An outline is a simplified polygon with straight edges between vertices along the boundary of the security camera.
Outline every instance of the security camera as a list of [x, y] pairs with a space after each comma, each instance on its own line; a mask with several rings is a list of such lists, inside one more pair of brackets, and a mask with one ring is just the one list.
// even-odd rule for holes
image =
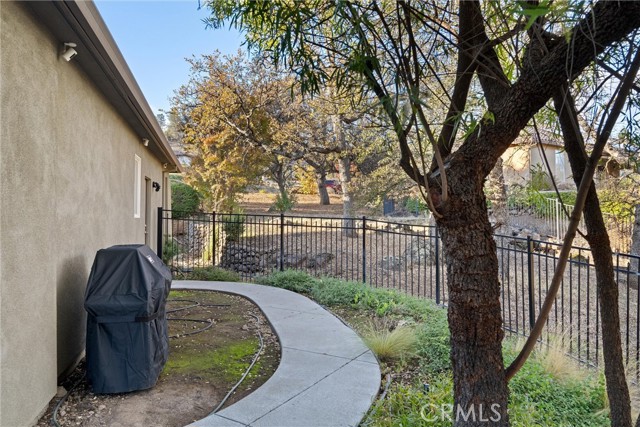
[[62, 55], [63, 60], [64, 59], [68, 62], [77, 55], [78, 52], [74, 49], [77, 45], [74, 43], [64, 43], [65, 49]]

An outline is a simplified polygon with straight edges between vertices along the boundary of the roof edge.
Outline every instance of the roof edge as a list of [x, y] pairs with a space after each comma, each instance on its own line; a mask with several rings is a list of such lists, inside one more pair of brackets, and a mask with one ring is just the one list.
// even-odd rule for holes
[[[92, 0], [51, 0], [44, 2], [27, 2], [28, 6], [35, 12], [39, 19], [45, 23], [60, 42], [78, 41], [78, 56], [74, 59], [117, 110], [138, 134], [141, 139], [145, 138], [149, 140], [149, 150], [164, 164], [166, 172], [182, 172], [181, 166], [145, 97], [101, 15]], [[70, 40], [74, 35], [77, 40]], [[58, 16], [53, 16], [57, 10]]]

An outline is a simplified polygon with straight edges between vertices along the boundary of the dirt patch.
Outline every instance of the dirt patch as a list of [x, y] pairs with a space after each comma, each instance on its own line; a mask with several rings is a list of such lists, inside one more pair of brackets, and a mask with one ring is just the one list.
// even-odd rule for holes
[[[341, 217], [343, 213], [342, 194], [334, 194], [331, 190], [329, 194], [330, 200], [330, 205], [320, 205], [318, 195], [298, 194], [295, 195], [297, 201], [293, 209], [285, 214], [290, 215], [322, 216]], [[275, 201], [277, 193], [262, 191], [243, 194], [239, 205], [244, 209], [246, 213], [263, 214], [277, 214], [278, 212], [269, 211]], [[357, 216], [374, 214], [374, 212], [364, 209], [357, 209], [354, 214]]]
[[[57, 420], [61, 426], [84, 426], [89, 427], [116, 426], [184, 426], [209, 414], [243, 375], [260, 347], [259, 330], [264, 342], [264, 349], [259, 359], [233, 395], [225, 403], [225, 407], [241, 399], [263, 384], [275, 371], [279, 363], [280, 349], [277, 338], [259, 309], [249, 301], [241, 297], [210, 291], [172, 291], [167, 305], [168, 317], [176, 319], [169, 322], [170, 348], [169, 359], [156, 385], [152, 389], [123, 394], [101, 395], [93, 394], [85, 378], [85, 366], [83, 361], [78, 367], [61, 385], [67, 389], [73, 389], [58, 411]], [[46, 413], [38, 422], [39, 427], [50, 426], [54, 410], [61, 397], [53, 398]], [[259, 324], [253, 316], [258, 316]]]

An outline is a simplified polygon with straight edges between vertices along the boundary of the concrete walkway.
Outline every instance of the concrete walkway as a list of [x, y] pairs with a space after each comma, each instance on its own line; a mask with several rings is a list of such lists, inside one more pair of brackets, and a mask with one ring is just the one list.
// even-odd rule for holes
[[314, 302], [303, 296], [283, 289], [251, 284], [218, 282], [186, 281], [173, 281], [172, 289], [192, 289], [220, 291], [244, 296], [258, 305], [268, 319], [279, 338], [282, 352], [279, 366], [271, 378], [255, 391], [241, 400], [215, 414], [206, 417], [192, 424], [199, 427], [210, 426], [232, 427], [249, 426], [293, 427], [346, 426], [357, 426], [378, 394], [381, 376], [379, 366], [374, 356], [354, 331], [344, 325], [341, 321]]

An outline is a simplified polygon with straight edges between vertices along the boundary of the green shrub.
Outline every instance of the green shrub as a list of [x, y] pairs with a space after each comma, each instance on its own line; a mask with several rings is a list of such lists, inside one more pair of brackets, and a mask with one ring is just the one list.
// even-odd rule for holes
[[175, 219], [179, 219], [188, 217], [196, 213], [199, 208], [201, 199], [199, 193], [194, 189], [186, 184], [175, 180], [171, 180], [171, 201], [172, 217]]
[[181, 252], [180, 247], [177, 241], [172, 237], [168, 235], [163, 236], [162, 255], [162, 259], [165, 264], [169, 264], [169, 262], [173, 257]]
[[300, 293], [309, 293], [316, 280], [304, 272], [293, 270], [284, 270], [286, 271], [272, 273], [266, 276], [259, 277], [256, 283], [285, 289]]
[[[511, 425], [521, 427], [557, 426], [608, 427], [610, 423], [606, 409], [604, 376], [593, 376], [581, 381], [567, 384], [556, 380], [534, 360], [529, 360], [522, 369], [510, 382], [509, 414]], [[450, 371], [422, 378], [429, 383], [429, 391], [425, 391], [422, 382], [408, 385], [396, 384], [392, 385], [385, 400], [376, 406], [362, 425], [380, 427], [424, 425], [435, 426], [450, 426], [453, 422], [442, 414], [442, 408], [451, 415], [448, 410], [453, 402], [453, 383]]]
[[365, 286], [361, 283], [344, 281], [342, 280], [330, 278], [323, 278], [317, 280], [311, 290], [311, 297], [321, 304], [328, 306], [336, 306], [341, 305], [346, 306], [353, 305], [357, 295], [365, 290]]
[[413, 213], [419, 214], [428, 211], [428, 208], [425, 202], [421, 199], [417, 197], [408, 197], [405, 203], [405, 208], [408, 212]]
[[409, 316], [418, 321], [426, 321], [430, 320], [435, 316], [446, 318], [446, 312], [443, 308], [436, 305], [434, 301], [427, 299], [406, 296], [404, 299], [403, 297], [394, 309], [394, 313], [406, 316]]
[[449, 374], [432, 376], [429, 381], [429, 391], [426, 391], [422, 384], [408, 385], [397, 383], [393, 383], [390, 388], [386, 399], [374, 407], [369, 416], [362, 422], [361, 426], [391, 427], [406, 426], [427, 426], [450, 427], [453, 423], [448, 417], [449, 413], [448, 408], [453, 402], [453, 383]]
[[444, 316], [445, 311], [441, 308], [436, 306], [432, 301], [411, 297], [394, 290], [374, 288], [359, 282], [346, 281], [333, 278], [315, 278], [302, 271], [287, 270], [283, 272], [275, 272], [258, 279], [258, 283], [308, 294], [317, 302], [326, 306], [349, 306], [356, 309], [369, 310], [380, 316], [392, 313], [410, 316], [417, 320], [427, 320], [434, 316]]
[[417, 354], [419, 358], [420, 368], [422, 372], [433, 374], [446, 372], [451, 370], [450, 349], [450, 338], [447, 318], [445, 310], [441, 309], [435, 312], [419, 326], [416, 332], [417, 336]]
[[[606, 413], [605, 390], [604, 379], [602, 375], [592, 375], [576, 381], [560, 381], [549, 372], [545, 370], [543, 365], [534, 358], [528, 360], [523, 367], [509, 383], [510, 393], [510, 408], [515, 423], [521, 416], [531, 420], [531, 424], [520, 424], [524, 425], [567, 426], [610, 426], [610, 421]], [[516, 351], [506, 350], [507, 360], [512, 360]]]
[[227, 215], [221, 216], [222, 224], [222, 228], [226, 236], [227, 241], [238, 241], [243, 234], [245, 229], [245, 225], [244, 224], [246, 219], [245, 215], [241, 214], [231, 214]]
[[530, 170], [530, 176], [529, 185], [533, 191], [538, 192], [543, 191], [547, 191], [552, 189], [551, 180], [546, 170], [540, 165], [536, 163]]
[[276, 197], [275, 201], [270, 210], [280, 212], [287, 212], [292, 210], [296, 204], [297, 200], [294, 196], [285, 193], [284, 195], [278, 194]]
[[199, 268], [194, 268], [191, 272], [181, 273], [174, 273], [174, 278], [178, 280], [191, 280], [212, 281], [235, 282], [239, 282], [241, 279], [238, 273], [216, 267], [203, 267]]

